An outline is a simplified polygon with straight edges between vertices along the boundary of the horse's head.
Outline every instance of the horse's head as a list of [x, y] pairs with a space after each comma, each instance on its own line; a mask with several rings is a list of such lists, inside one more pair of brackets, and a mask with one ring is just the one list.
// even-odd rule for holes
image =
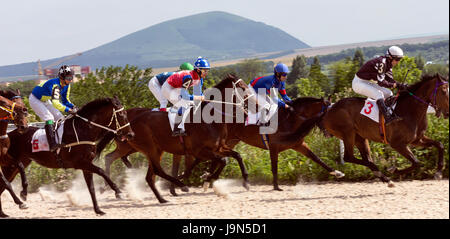
[[307, 119], [320, 116], [324, 113], [325, 113], [328, 108], [331, 104], [331, 102], [330, 101], [323, 98], [305, 97], [300, 97], [302, 98], [295, 99], [290, 105], [294, 108], [295, 112], [296, 115], [301, 118]]
[[13, 120], [16, 126], [19, 133], [23, 133], [28, 127], [28, 122], [27, 120], [28, 112], [27, 108], [24, 103], [19, 90], [15, 91], [9, 90], [5, 90], [0, 91], [0, 95], [8, 99], [11, 103], [5, 102], [7, 101], [2, 100], [3, 111], [8, 113], [7, 119]]
[[110, 120], [114, 121], [112, 127], [117, 131], [116, 136], [117, 139], [122, 142], [125, 142], [132, 139], [135, 135], [131, 128], [130, 124], [127, 117], [127, 111], [125, 110], [117, 96], [113, 96], [115, 97], [110, 99], [112, 99], [112, 103], [114, 107], [113, 110], [112, 119]]
[[[245, 112], [249, 110], [254, 113], [256, 113], [256, 107], [249, 107], [249, 102], [256, 104], [256, 99], [254, 90], [245, 83], [244, 81], [233, 74], [228, 74], [225, 79], [218, 83], [214, 88], [219, 89], [224, 97], [224, 102], [233, 102], [241, 109]], [[231, 94], [230, 94], [225, 90], [231, 90]], [[230, 99], [226, 96], [230, 96], [234, 99]]]
[[442, 113], [445, 119], [449, 118], [449, 87], [448, 80], [443, 79], [439, 74], [434, 77], [436, 78], [435, 89], [433, 92], [432, 98], [434, 97], [431, 102], [432, 105], [435, 109], [437, 118], [438, 116], [439, 118]]

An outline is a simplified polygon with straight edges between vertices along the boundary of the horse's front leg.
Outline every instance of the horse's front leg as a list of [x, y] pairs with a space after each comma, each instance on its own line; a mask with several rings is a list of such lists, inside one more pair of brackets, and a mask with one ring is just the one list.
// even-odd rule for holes
[[28, 183], [27, 178], [25, 173], [25, 169], [23, 163], [19, 160], [16, 165], [19, 170], [19, 171], [21, 178], [22, 186], [22, 190], [20, 194], [21, 199], [25, 201], [27, 200], [27, 193]]
[[93, 182], [93, 175], [91, 172], [83, 170], [83, 174], [92, 200], [95, 213], [99, 215], [103, 215], [106, 214], [102, 211], [100, 209], [98, 205], [95, 193], [95, 190]]
[[434, 176], [436, 180], [437, 179], [442, 179], [442, 172], [444, 165], [444, 147], [442, 143], [431, 139], [426, 136], [423, 136], [423, 137], [413, 142], [412, 144], [416, 146], [426, 147], [426, 148], [434, 146], [438, 149], [438, 157], [437, 170]]
[[406, 144], [391, 144], [391, 147], [395, 149], [398, 152], [412, 163], [412, 164], [410, 167], [400, 170], [396, 168], [395, 168], [392, 170], [390, 170], [394, 173], [401, 175], [409, 173], [416, 168], [422, 166], [422, 164], [414, 155]]

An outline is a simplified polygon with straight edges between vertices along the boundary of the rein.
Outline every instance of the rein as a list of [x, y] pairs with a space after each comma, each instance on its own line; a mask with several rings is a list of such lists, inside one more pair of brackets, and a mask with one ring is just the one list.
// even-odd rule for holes
[[[73, 115], [79, 118], [88, 123], [95, 126], [111, 132], [117, 135], [118, 132], [122, 129], [131, 125], [130, 124], [129, 122], [121, 127], [118, 121], [117, 113], [123, 111], [125, 107], [121, 107], [123, 108], [117, 110], [113, 108], [113, 113], [110, 122], [106, 127], [102, 125], [96, 123], [92, 121], [77, 114]], [[79, 139], [74, 123], [74, 119], [72, 122], [72, 126], [74, 130], [77, 141], [77, 142], [72, 143], [64, 145], [64, 147], [70, 147], [84, 144], [91, 145], [95, 146], [98, 143], [91, 141], [79, 141]], [[113, 122], [115, 119], [116, 126], [116, 130], [109, 128]]]
[[443, 81], [445, 82], [439, 83], [437, 80], [435, 86], [435, 87], [432, 93], [428, 98], [430, 101], [429, 103], [424, 100], [421, 98], [415, 95], [411, 92], [407, 90], [408, 94], [411, 96], [413, 96], [413, 98], [424, 104], [428, 106], [431, 105], [436, 111], [438, 110], [437, 107], [436, 103], [437, 91], [438, 88], [443, 85], [448, 84], [448, 82]]
[[[254, 93], [251, 94], [244, 98], [237, 92], [237, 87], [236, 85], [243, 79], [239, 79], [235, 82], [231, 82], [233, 83], [233, 95], [236, 95], [237, 99], [241, 102], [237, 103], [223, 101], [207, 100], [206, 99], [204, 100], [205, 102], [214, 103], [226, 104], [233, 105], [240, 107], [244, 112], [248, 114], [248, 112], [245, 108], [245, 101], [247, 101], [250, 97], [254, 96]], [[229, 114], [222, 112], [224, 111], [218, 110], [212, 103], [212, 106], [216, 112], [218, 112], [226, 116], [230, 116]], [[230, 115], [234, 117], [236, 116], [232, 115]]]

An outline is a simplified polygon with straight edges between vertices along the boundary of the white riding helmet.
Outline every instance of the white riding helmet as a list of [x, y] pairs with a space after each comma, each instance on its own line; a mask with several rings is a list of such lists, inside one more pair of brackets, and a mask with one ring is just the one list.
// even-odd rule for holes
[[401, 59], [404, 55], [403, 54], [403, 50], [397, 46], [391, 46], [386, 53], [386, 55], [391, 56], [393, 58]]

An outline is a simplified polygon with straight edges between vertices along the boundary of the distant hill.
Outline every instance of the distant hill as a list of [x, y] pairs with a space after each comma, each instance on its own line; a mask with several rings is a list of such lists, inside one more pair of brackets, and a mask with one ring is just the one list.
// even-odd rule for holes
[[[308, 45], [283, 31], [275, 27], [224, 12], [215, 11], [189, 16], [168, 21], [149, 27], [116, 40], [85, 52], [80, 56], [64, 63], [66, 64], [90, 65], [93, 69], [111, 65], [123, 66], [127, 64], [143, 67], [167, 67], [179, 65], [183, 61], [193, 62], [199, 55], [214, 61], [248, 57], [267, 52], [288, 51], [294, 49], [309, 48]], [[35, 62], [0, 67], [0, 77], [4, 76], [37, 74], [32, 70], [37, 68]], [[56, 58], [41, 62], [44, 66], [60, 59]]]

